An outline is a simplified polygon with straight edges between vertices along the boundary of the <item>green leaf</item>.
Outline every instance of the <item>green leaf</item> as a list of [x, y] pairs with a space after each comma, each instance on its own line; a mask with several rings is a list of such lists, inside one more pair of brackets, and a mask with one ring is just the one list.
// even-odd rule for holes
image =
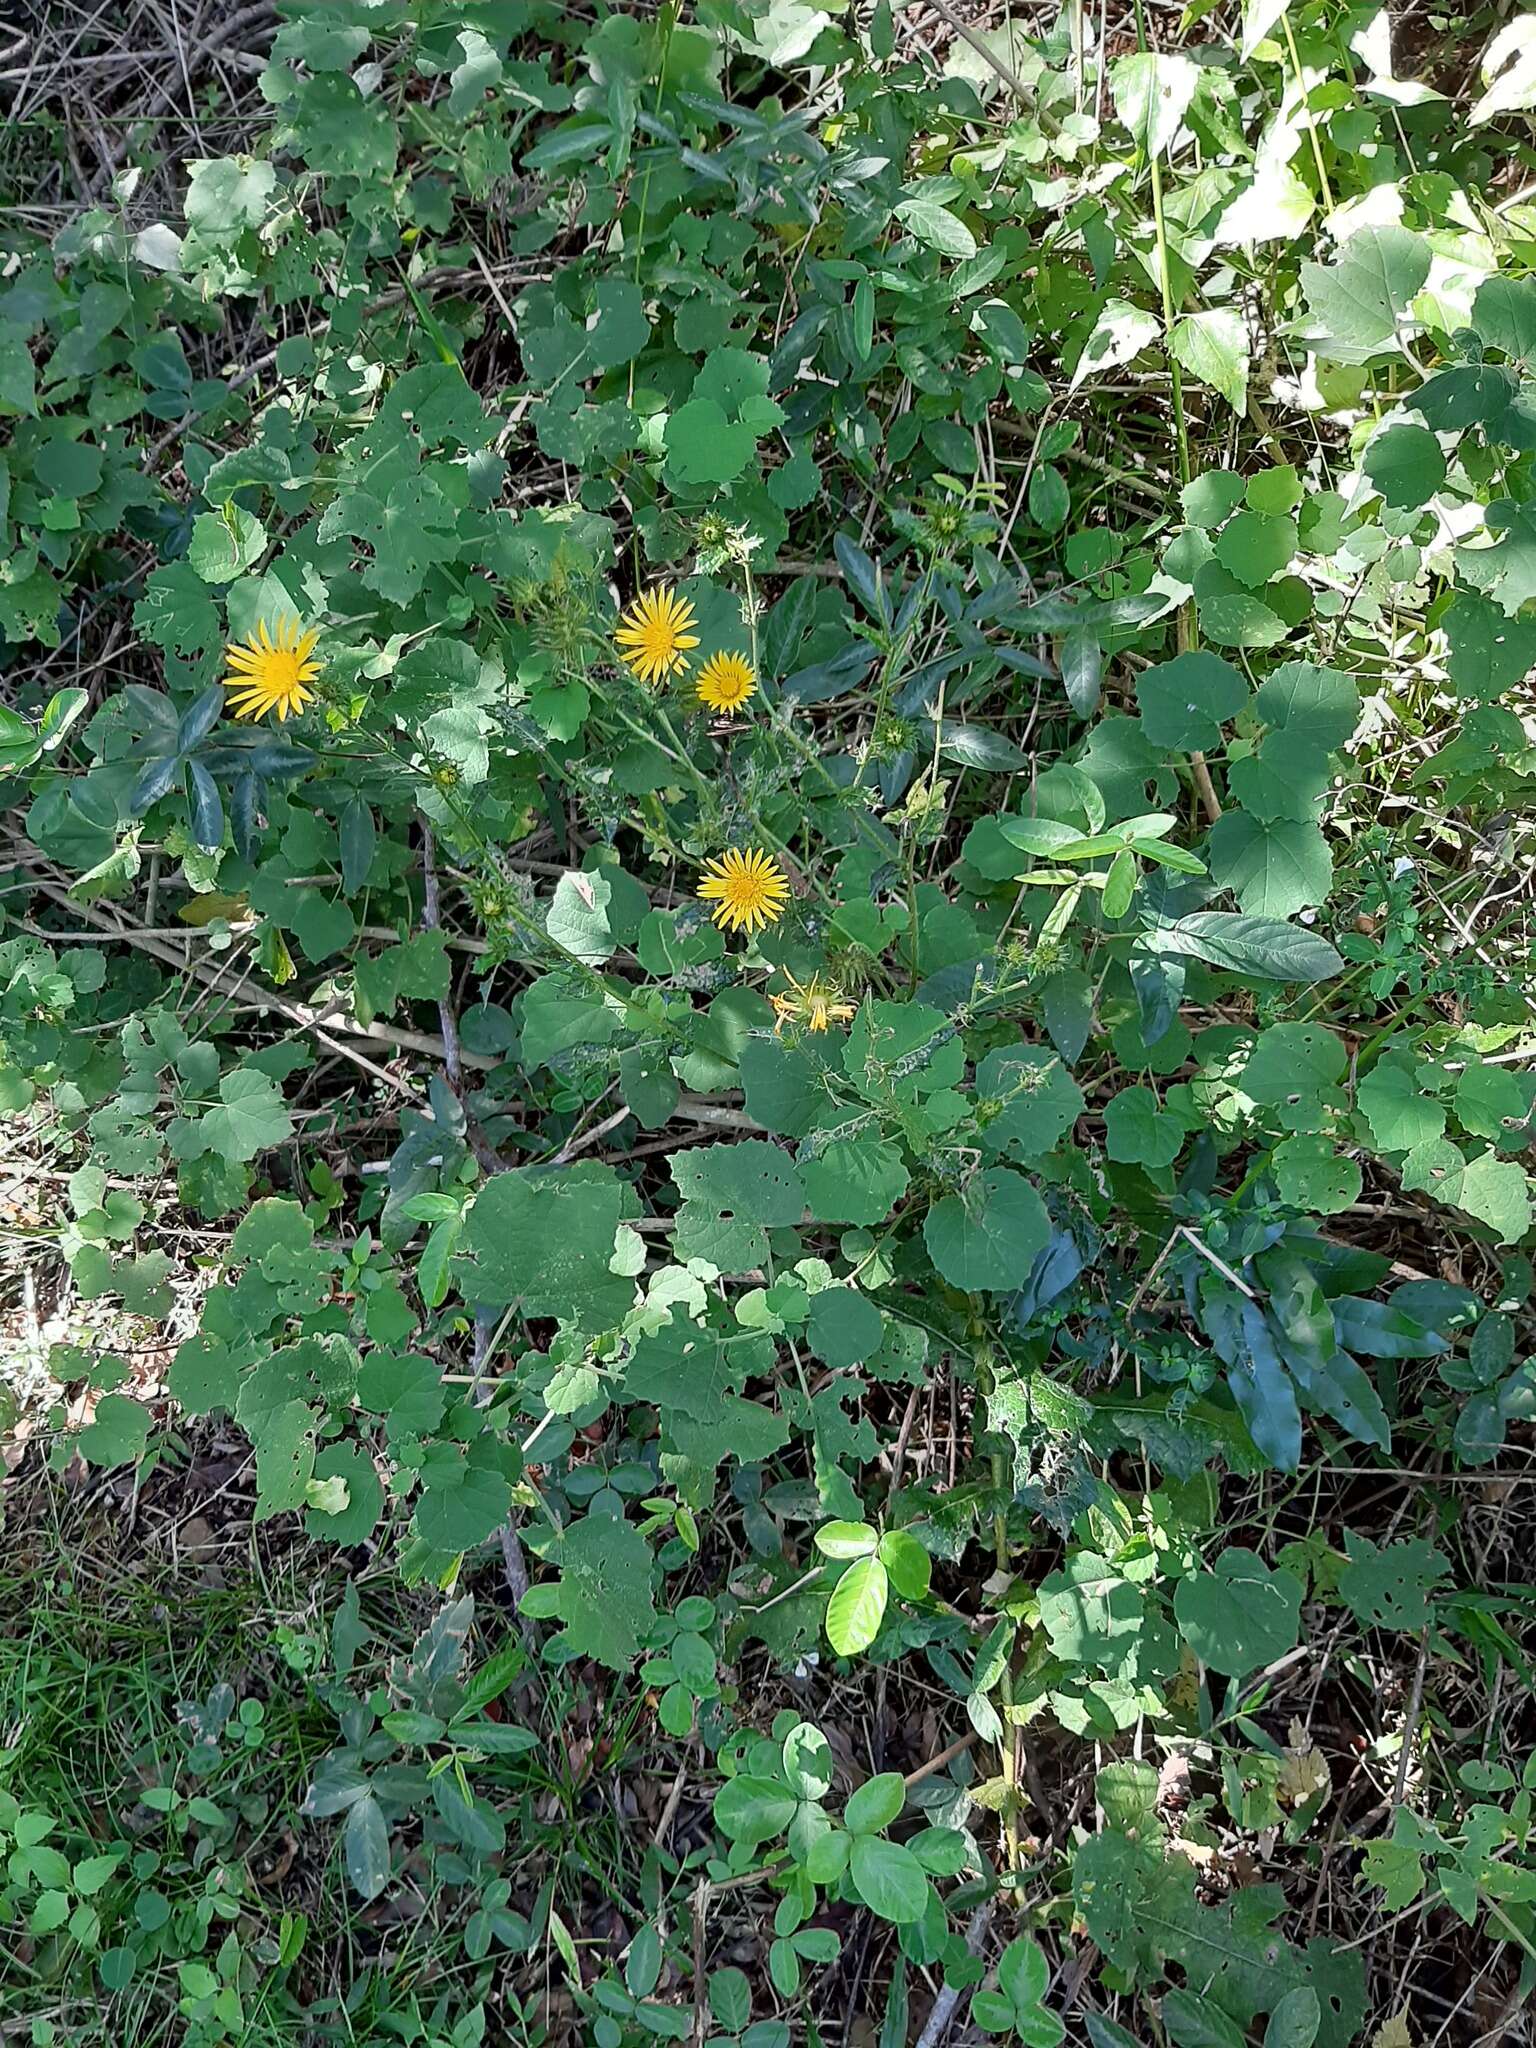
[[625, 1192], [612, 1170], [603, 1166], [538, 1171], [523, 1169], [499, 1175], [484, 1186], [466, 1214], [461, 1254], [471, 1265], [468, 1281], [474, 1299], [499, 1304], [521, 1302], [526, 1314], [559, 1316], [601, 1329], [618, 1320], [633, 1300], [634, 1282], [612, 1270]]
[[807, 1343], [813, 1354], [834, 1371], [845, 1370], [863, 1362], [878, 1350], [884, 1337], [884, 1320], [877, 1305], [854, 1287], [835, 1286], [821, 1290], [812, 1298], [807, 1326]]
[[975, 1085], [979, 1104], [984, 1110], [983, 1145], [989, 1156], [1008, 1154], [1030, 1163], [1045, 1158], [1071, 1129], [1084, 1109], [1084, 1096], [1059, 1057], [1044, 1048], [1021, 1045], [994, 1049], [978, 1064]]
[[463, 120], [479, 106], [485, 93], [501, 82], [502, 62], [495, 48], [479, 30], [461, 30], [454, 40], [463, 54], [462, 60], [450, 73], [451, 89], [448, 100], [448, 113], [456, 120]]
[[933, 200], [921, 197], [908, 197], [898, 202], [894, 209], [894, 216], [916, 240], [957, 262], [976, 255], [978, 244], [969, 227], [958, 216]]
[[1404, 1539], [1379, 1546], [1355, 1530], [1345, 1530], [1345, 1549], [1349, 1562], [1340, 1570], [1337, 1589], [1340, 1597], [1362, 1625], [1413, 1635], [1428, 1625], [1431, 1618], [1430, 1601], [1449, 1568], [1447, 1561], [1426, 1539]]
[[190, 181], [184, 204], [185, 219], [198, 235], [211, 243], [236, 239], [244, 230], [262, 227], [278, 177], [272, 164], [248, 156], [193, 160], [186, 165]]
[[1488, 533], [1500, 536], [1492, 545], [1458, 545], [1455, 550], [1455, 563], [1465, 580], [1497, 603], [1506, 618], [1512, 618], [1524, 603], [1536, 596], [1536, 516], [1527, 507], [1502, 498], [1489, 506], [1484, 519]]
[[1235, 892], [1243, 912], [1279, 920], [1324, 903], [1331, 889], [1333, 876], [1332, 858], [1326, 838], [1314, 823], [1287, 818], [1264, 820], [1230, 809], [1212, 826], [1208, 843], [1210, 874], [1220, 885]]
[[1297, 523], [1291, 516], [1244, 509], [1236, 514], [1222, 529], [1215, 544], [1216, 559], [1244, 588], [1257, 589], [1285, 571], [1298, 546]]
[[1347, 1063], [1347, 1051], [1343, 1039], [1321, 1025], [1291, 1023], [1275, 1025], [1260, 1034], [1240, 1074], [1242, 1090], [1257, 1104], [1279, 1105], [1329, 1089], [1343, 1077]]
[[1047, 463], [1037, 467], [1031, 475], [1028, 488], [1028, 506], [1031, 518], [1047, 533], [1059, 532], [1066, 523], [1071, 509], [1070, 491], [1065, 478], [1055, 466]]
[[875, 1531], [867, 1524], [833, 1520], [819, 1528], [814, 1539], [817, 1548], [825, 1556], [839, 1560], [871, 1555], [876, 1551], [879, 1539]]
[[1184, 1141], [1184, 1126], [1178, 1119], [1162, 1112], [1152, 1089], [1137, 1085], [1123, 1089], [1104, 1105], [1106, 1150], [1111, 1160], [1139, 1164], [1153, 1171], [1167, 1168], [1176, 1159]]
[[613, 883], [601, 873], [569, 872], [561, 877], [546, 916], [546, 929], [551, 940], [590, 965], [602, 965], [612, 954], [616, 943], [610, 929], [608, 912], [613, 895]]
[[1067, 1661], [1093, 1666], [1111, 1675], [1121, 1672], [1141, 1633], [1146, 1615], [1141, 1592], [1102, 1556], [1088, 1549], [1072, 1553], [1064, 1566], [1041, 1581], [1038, 1591], [1041, 1621], [1055, 1655]]
[[692, 1148], [672, 1154], [668, 1167], [684, 1199], [677, 1218], [676, 1243], [681, 1258], [703, 1257], [728, 1272], [741, 1272], [762, 1264], [768, 1252], [767, 1228], [799, 1223], [805, 1207], [805, 1197], [798, 1171], [788, 1152], [768, 1140], [748, 1139], [735, 1143]]
[[1232, 973], [1289, 982], [1314, 983], [1342, 972], [1345, 964], [1334, 948], [1317, 934], [1276, 919], [1218, 912], [1193, 914], [1145, 935], [1139, 944], [1163, 956], [1191, 955]]
[[1179, 1581], [1174, 1594], [1175, 1615], [1181, 1633], [1199, 1658], [1214, 1669], [1237, 1678], [1275, 1662], [1295, 1645], [1299, 1633], [1300, 1583], [1287, 1572], [1271, 1572], [1251, 1550], [1231, 1547], [1220, 1554], [1211, 1570], [1198, 1572]]
[[416, 1526], [423, 1539], [436, 1549], [452, 1554], [466, 1553], [495, 1533], [511, 1512], [511, 1492], [506, 1478], [494, 1462], [480, 1455], [481, 1445], [471, 1446], [467, 1452], [454, 1443], [433, 1444], [421, 1464], [423, 1488], [416, 1505]]
[[1344, 746], [1354, 733], [1360, 710], [1359, 692], [1351, 680], [1333, 669], [1305, 662], [1288, 662], [1274, 669], [1260, 684], [1253, 708], [1265, 725], [1282, 730], [1287, 741], [1329, 754]]
[[1513, 1161], [1500, 1161], [1491, 1151], [1468, 1161], [1457, 1147], [1443, 1140], [1414, 1147], [1403, 1163], [1401, 1173], [1404, 1190], [1430, 1192], [1440, 1200], [1489, 1225], [1500, 1244], [1517, 1244], [1532, 1224], [1531, 1183], [1525, 1170]]
[[136, 1462], [143, 1454], [147, 1444], [151, 1418], [148, 1409], [135, 1399], [109, 1392], [98, 1400], [90, 1423], [81, 1430], [75, 1440], [76, 1447], [90, 1464], [109, 1467]]
[[1050, 1222], [1039, 1196], [1022, 1174], [999, 1166], [973, 1174], [963, 1193], [946, 1195], [931, 1206], [924, 1223], [924, 1239], [936, 1269], [949, 1284], [963, 1291], [1000, 1291], [1023, 1284], [1035, 1259], [1050, 1241]]
[[1310, 261], [1301, 263], [1300, 276], [1312, 319], [1326, 348], [1328, 343], [1344, 344], [1346, 362], [1378, 352], [1410, 330], [1408, 307], [1429, 279], [1430, 249], [1422, 238], [1398, 226], [1361, 227], [1346, 243], [1333, 264], [1325, 266]]
[[898, 1925], [910, 1924], [923, 1916], [931, 1892], [926, 1874], [909, 1849], [876, 1835], [863, 1834], [854, 1837], [849, 1858], [849, 1876], [858, 1895], [877, 1917]]
[[557, 1586], [537, 1585], [522, 1601], [524, 1613], [561, 1620], [566, 1624], [556, 1643], [566, 1655], [591, 1657], [616, 1671], [625, 1671], [635, 1662], [656, 1615], [652, 1592], [653, 1562], [650, 1549], [637, 1528], [618, 1516], [592, 1512], [566, 1527], [544, 1553], [545, 1561], [560, 1572]]
[[1237, 414], [1246, 415], [1250, 351], [1245, 324], [1238, 313], [1228, 308], [1212, 308], [1180, 317], [1168, 337], [1169, 353], [1192, 375], [1219, 392]]
[[1214, 530], [1243, 502], [1245, 493], [1244, 478], [1229, 470], [1216, 469], [1202, 473], [1184, 487], [1181, 496], [1181, 506], [1186, 520], [1197, 529]]
[[1496, 349], [1512, 359], [1528, 362], [1536, 358], [1536, 282], [1526, 276], [1493, 275], [1482, 280], [1473, 302], [1470, 325], [1485, 347]]
[[871, 1778], [850, 1796], [843, 1817], [844, 1826], [854, 1835], [873, 1834], [882, 1831], [898, 1818], [905, 1802], [905, 1784], [900, 1772], [887, 1772]]
[[362, 1898], [372, 1900], [384, 1890], [390, 1875], [390, 1847], [388, 1827], [378, 1801], [369, 1793], [349, 1806], [343, 1830], [345, 1858], [349, 1880]]
[[1073, 370], [1068, 391], [1075, 391], [1092, 375], [1126, 365], [1157, 339], [1161, 331], [1157, 317], [1123, 299], [1111, 298], [1105, 303]]
[[1164, 155], [1179, 131], [1199, 83], [1200, 69], [1191, 59], [1175, 54], [1139, 52], [1118, 58], [1110, 65], [1110, 80], [1117, 116], [1135, 141], [1142, 162]]
[[1270, 1157], [1280, 1198], [1291, 1206], [1318, 1215], [1340, 1214], [1360, 1198], [1363, 1176], [1358, 1162], [1341, 1154], [1323, 1137], [1300, 1135], [1279, 1145]]
[[1408, 422], [1392, 421], [1372, 439], [1361, 462], [1366, 476], [1390, 508], [1411, 509], [1428, 504], [1446, 480], [1447, 464], [1436, 436], [1424, 427]]
[[691, 398], [669, 417], [664, 434], [669, 470], [684, 484], [728, 484], [741, 475], [753, 457], [757, 436], [749, 425], [728, 420], [722, 408], [711, 398]]
[[1247, 703], [1251, 692], [1244, 677], [1225, 659], [1205, 652], [1190, 652], [1144, 670], [1136, 679], [1136, 694], [1146, 738], [1156, 747], [1182, 751], [1215, 749], [1221, 743], [1223, 724], [1236, 716]]
[[798, 1797], [780, 1779], [742, 1774], [726, 1780], [714, 1797], [713, 1814], [717, 1825], [728, 1839], [752, 1849], [783, 1834], [797, 1811]]
[[916, 1602], [927, 1599], [931, 1584], [932, 1558], [917, 1538], [905, 1530], [890, 1530], [880, 1539], [879, 1558], [885, 1563], [892, 1586], [902, 1598]]
[[1447, 1119], [1446, 1109], [1436, 1096], [1424, 1090], [1417, 1079], [1416, 1064], [1387, 1052], [1358, 1084], [1355, 1100], [1375, 1145], [1384, 1152], [1405, 1152], [1419, 1146], [1432, 1144], [1443, 1136]]
[[220, 512], [199, 515], [194, 522], [187, 560], [202, 581], [209, 584], [229, 584], [238, 576], [254, 568], [269, 544], [265, 529], [257, 518], [232, 504]]
[[909, 1173], [896, 1147], [884, 1141], [837, 1140], [799, 1166], [809, 1212], [819, 1221], [840, 1224], [871, 1225], [884, 1222], [905, 1194], [909, 1183]]
[[829, 1643], [838, 1654], [851, 1657], [868, 1648], [878, 1634], [888, 1601], [888, 1573], [878, 1556], [870, 1555], [857, 1558], [838, 1580], [827, 1606], [825, 1625]]

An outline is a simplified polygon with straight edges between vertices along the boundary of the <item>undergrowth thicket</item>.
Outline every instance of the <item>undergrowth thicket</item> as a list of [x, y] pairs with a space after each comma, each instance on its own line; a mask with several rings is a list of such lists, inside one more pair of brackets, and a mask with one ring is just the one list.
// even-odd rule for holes
[[[1508, 2038], [1536, 1976], [1529, 1559], [1532, 844], [1536, 394], [1536, 23], [1311, 0], [1023, 12], [734, 0], [652, 8], [286, 0], [215, 154], [119, 112], [123, 148], [82, 169], [68, 100], [31, 92], [0, 281], [0, 753], [9, 818], [0, 966], [0, 1080], [14, 1160], [10, 1401], [29, 1530], [82, 1488], [54, 1551], [74, 1559], [85, 1512], [180, 1527], [211, 1457], [289, 1589], [230, 1615], [165, 1587], [165, 1660], [109, 1608], [134, 1555], [118, 1529], [86, 1624], [75, 1567], [28, 1621], [17, 1581], [0, 1766], [2, 2009], [34, 2041], [255, 2041], [902, 2043], [998, 2034], [1039, 2047], [1340, 2048]], [[59, 1775], [66, 1727], [100, 1730], [101, 1767]], [[144, 1658], [119, 1747], [100, 1705]], [[79, 174], [46, 217], [44, 162]]]

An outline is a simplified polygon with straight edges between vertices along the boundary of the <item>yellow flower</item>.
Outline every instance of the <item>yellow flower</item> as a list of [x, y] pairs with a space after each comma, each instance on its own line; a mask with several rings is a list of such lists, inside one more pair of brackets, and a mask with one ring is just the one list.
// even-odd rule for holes
[[755, 672], [749, 662], [739, 653], [721, 652], [711, 656], [699, 673], [695, 687], [698, 698], [709, 710], [729, 714], [739, 709], [754, 693], [757, 687]]
[[856, 1005], [843, 1000], [843, 991], [831, 981], [824, 982], [819, 973], [813, 975], [809, 983], [802, 986], [788, 970], [783, 970], [791, 993], [770, 995], [769, 1000], [775, 1012], [775, 1033], [780, 1036], [786, 1023], [800, 1022], [811, 1032], [825, 1032], [831, 1023], [846, 1023], [856, 1015]]
[[698, 896], [713, 903], [711, 917], [717, 925], [727, 930], [743, 929], [749, 934], [778, 920], [789, 897], [787, 881], [775, 858], [761, 851], [732, 849], [707, 863]]
[[229, 707], [238, 718], [257, 719], [275, 710], [281, 723], [291, 714], [296, 715], [315, 695], [307, 686], [319, 673], [320, 664], [309, 658], [319, 636], [316, 629], [301, 634], [299, 618], [285, 613], [275, 621], [275, 639], [264, 620], [243, 643], [230, 644], [225, 651], [232, 673], [223, 679], [230, 694]]
[[686, 653], [698, 645], [697, 635], [690, 630], [697, 624], [693, 605], [667, 584], [639, 596], [623, 614], [614, 636], [623, 662], [645, 683], [659, 683], [686, 665]]

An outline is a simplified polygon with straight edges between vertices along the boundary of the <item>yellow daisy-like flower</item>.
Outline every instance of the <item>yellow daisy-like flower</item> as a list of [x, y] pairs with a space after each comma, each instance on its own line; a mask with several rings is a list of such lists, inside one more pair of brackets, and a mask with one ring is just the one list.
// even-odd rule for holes
[[778, 921], [790, 896], [787, 881], [775, 858], [759, 850], [732, 849], [706, 864], [698, 896], [712, 903], [711, 917], [717, 925], [726, 930], [744, 930], [749, 933]]
[[679, 596], [671, 585], [664, 585], [640, 595], [622, 615], [614, 637], [622, 660], [643, 683], [660, 683], [686, 665], [687, 652], [699, 645], [697, 634], [691, 630], [697, 622], [692, 602]]
[[809, 983], [801, 985], [788, 970], [784, 970], [790, 993], [770, 994], [769, 1000], [775, 1012], [775, 1033], [780, 1036], [786, 1023], [799, 1023], [812, 1033], [825, 1032], [831, 1023], [847, 1023], [857, 1014], [857, 1006], [843, 999], [843, 991], [834, 983], [823, 980], [819, 973], [813, 975]]
[[697, 676], [695, 687], [698, 699], [707, 708], [718, 713], [730, 713], [739, 709], [755, 693], [757, 686], [755, 671], [746, 657], [734, 652], [719, 652], [711, 656]]
[[310, 658], [319, 636], [317, 628], [302, 633], [299, 618], [289, 613], [277, 618], [274, 637], [264, 620], [244, 642], [227, 645], [226, 655], [232, 673], [223, 679], [229, 693], [229, 709], [240, 719], [258, 719], [275, 710], [279, 723], [298, 713], [315, 695], [307, 686], [319, 674], [320, 664]]

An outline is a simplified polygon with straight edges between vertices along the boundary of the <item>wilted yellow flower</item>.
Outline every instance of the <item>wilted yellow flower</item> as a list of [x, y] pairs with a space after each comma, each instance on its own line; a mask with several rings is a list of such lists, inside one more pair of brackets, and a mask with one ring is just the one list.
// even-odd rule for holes
[[759, 850], [732, 849], [707, 863], [698, 896], [712, 903], [711, 918], [721, 929], [753, 931], [777, 921], [789, 897], [788, 883], [775, 858]]
[[736, 712], [754, 693], [757, 686], [755, 672], [748, 660], [737, 652], [719, 652], [710, 657], [698, 675], [695, 687], [698, 698], [710, 710], [720, 713]]
[[696, 617], [691, 601], [679, 596], [672, 586], [664, 585], [642, 594], [624, 611], [614, 637], [622, 660], [643, 683], [660, 683], [686, 665], [687, 652], [697, 646]]
[[857, 1006], [843, 999], [843, 992], [837, 985], [814, 973], [808, 984], [801, 985], [788, 970], [783, 970], [790, 992], [770, 995], [769, 1000], [775, 1012], [775, 1033], [780, 1036], [786, 1023], [799, 1023], [812, 1032], [825, 1032], [831, 1023], [846, 1023], [856, 1015]]
[[299, 712], [315, 694], [305, 686], [319, 674], [320, 664], [309, 658], [320, 634], [316, 628], [302, 634], [298, 617], [283, 613], [275, 622], [275, 638], [264, 620], [244, 642], [227, 645], [227, 663], [234, 673], [223, 678], [231, 711], [239, 718], [257, 719], [274, 710], [280, 722]]

